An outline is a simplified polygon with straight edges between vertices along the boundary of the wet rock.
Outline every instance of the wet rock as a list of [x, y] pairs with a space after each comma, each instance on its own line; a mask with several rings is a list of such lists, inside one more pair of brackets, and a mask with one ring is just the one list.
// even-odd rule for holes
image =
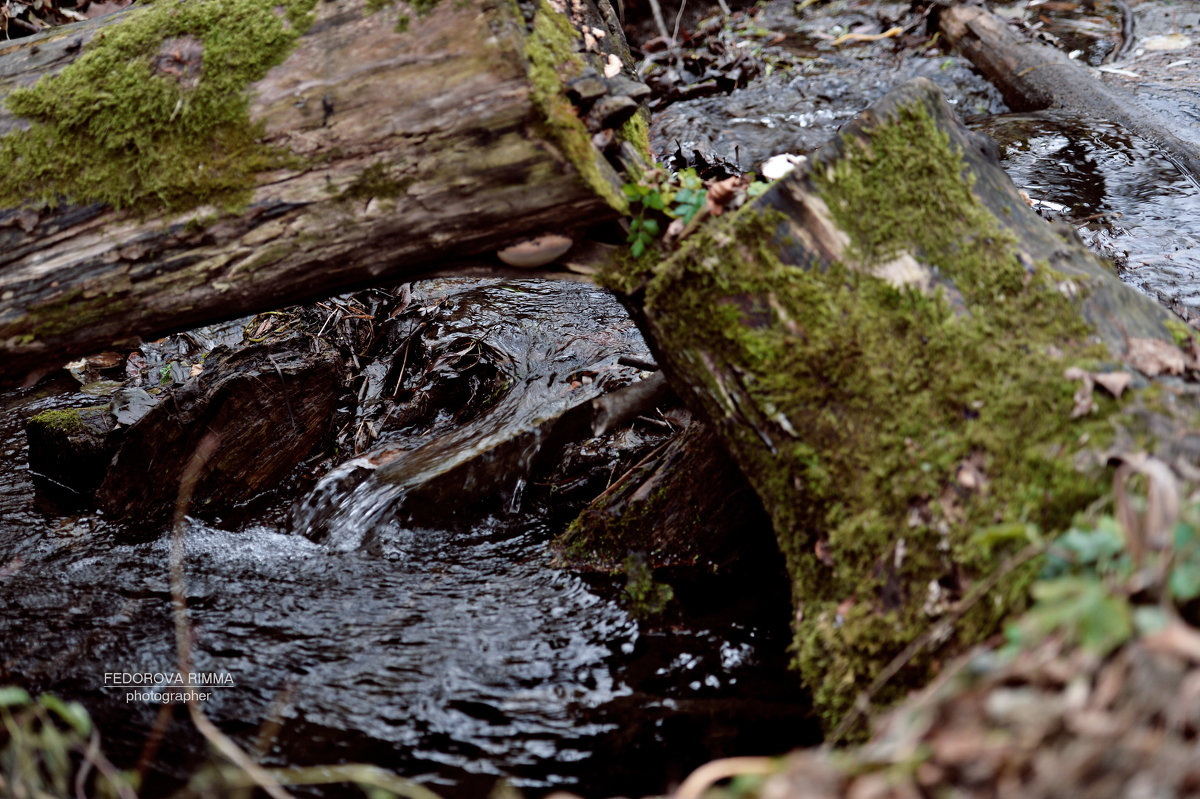
[[754, 553], [778, 557], [770, 524], [756, 495], [708, 427], [695, 422], [675, 437], [659, 455], [640, 464], [590, 505], [554, 543], [558, 563], [574, 569], [616, 571], [631, 552], [644, 552], [652, 568], [683, 567], [705, 575], [730, 570], [736, 563], [755, 561]]
[[588, 116], [588, 120], [592, 126], [601, 129], [618, 127], [629, 119], [637, 112], [639, 105], [636, 101], [627, 96], [616, 95], [605, 97], [596, 102]]
[[44, 411], [28, 420], [26, 430], [29, 446], [29, 464], [32, 472], [53, 485], [64, 488], [81, 497], [89, 497], [100, 484], [116, 449], [116, 444], [110, 437], [116, 423], [107, 404], [93, 407]]
[[593, 71], [593, 74], [583, 76], [567, 84], [567, 93], [572, 102], [585, 107], [609, 93], [609, 86], [600, 76]]
[[248, 501], [278, 485], [328, 432], [329, 421], [336, 405], [341, 361], [335, 352], [308, 353], [306, 340], [296, 339], [282, 344], [252, 346], [208, 365], [200, 376], [164, 397], [145, 417], [131, 427], [97, 493], [96, 502], [107, 515], [145, 529], [166, 519], [173, 510], [182, 471], [201, 439], [211, 432], [219, 436], [219, 446], [199, 479], [194, 496], [195, 508], [210, 513]]
[[561, 281], [524, 280], [518, 281], [445, 282], [422, 288], [410, 314], [421, 317], [421, 325], [392, 356], [387, 386], [397, 386], [369, 417], [379, 434], [377, 445], [326, 474], [296, 510], [295, 531], [339, 549], [371, 548], [389, 521], [430, 526], [476, 519], [482, 514], [519, 512], [534, 474], [549, 472], [567, 444], [591, 437], [592, 400], [637, 378], [638, 369], [620, 364], [621, 359], [647, 359], [646, 345], [627, 314], [612, 295], [594, 287]]

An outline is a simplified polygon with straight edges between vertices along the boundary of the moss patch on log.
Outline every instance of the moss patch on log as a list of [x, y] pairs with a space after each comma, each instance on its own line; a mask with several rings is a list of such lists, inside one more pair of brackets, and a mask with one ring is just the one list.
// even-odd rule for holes
[[[795, 605], [795, 661], [826, 722], [834, 725], [882, 668], [993, 570], [1004, 552], [1023, 544], [989, 529], [1060, 531], [1106, 488], [1093, 471], [1076, 468], [1111, 439], [1116, 400], [1097, 395], [1098, 413], [1071, 420], [1076, 385], [1063, 377], [1070, 365], [1092, 366], [1109, 357], [1047, 266], [1031, 264], [972, 193], [963, 158], [920, 104], [871, 125], [868, 145], [847, 137], [836, 160], [818, 161], [807, 189], [818, 193], [851, 241], [846, 263], [792, 265], [780, 261], [787, 229], [781, 214], [762, 201], [711, 225], [655, 270], [645, 286], [646, 315], [669, 367], [693, 383], [697, 400], [714, 420], [770, 513], [792, 579]], [[1016, 571], [957, 624], [954, 651], [987, 637], [1024, 598], [1031, 571]], [[902, 252], [935, 269], [940, 289], [897, 288], [870, 272]], [[917, 657], [876, 699], [888, 702], [928, 680], [936, 664], [932, 654]]]
[[555, 144], [592, 190], [612, 207], [622, 213], [628, 213], [628, 204], [615, 181], [615, 174], [591, 141], [591, 137], [565, 92], [565, 82], [581, 74], [585, 62], [580, 52], [580, 35], [567, 17], [551, 8], [545, 0], [540, 0], [526, 46], [526, 55], [533, 102], [539, 113], [547, 139]]
[[175, 0], [129, 11], [127, 18], [104, 29], [86, 47], [79, 58], [56, 75], [43, 77], [34, 87], [14, 90], [6, 100], [11, 111], [32, 123], [29, 129], [0, 139], [0, 202], [11, 206], [30, 200], [54, 205], [64, 199], [76, 203], [98, 202], [139, 211], [182, 210], [206, 204], [235, 207], [248, 200], [256, 172], [281, 165], [287, 155], [262, 145], [262, 127], [250, 122], [247, 87], [285, 59], [296, 40], [311, 23], [315, 0], [245, 0], [186, 2]]

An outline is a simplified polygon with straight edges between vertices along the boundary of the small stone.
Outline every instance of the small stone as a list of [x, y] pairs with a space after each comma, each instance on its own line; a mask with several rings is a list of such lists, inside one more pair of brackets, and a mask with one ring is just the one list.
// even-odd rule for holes
[[568, 83], [566, 89], [569, 98], [575, 103], [581, 105], [589, 105], [599, 98], [607, 94], [609, 90], [607, 84], [597, 75], [581, 77]]
[[649, 96], [652, 92], [651, 88], [643, 82], [619, 74], [608, 79], [607, 84], [610, 93], [616, 95], [623, 95], [639, 101]]

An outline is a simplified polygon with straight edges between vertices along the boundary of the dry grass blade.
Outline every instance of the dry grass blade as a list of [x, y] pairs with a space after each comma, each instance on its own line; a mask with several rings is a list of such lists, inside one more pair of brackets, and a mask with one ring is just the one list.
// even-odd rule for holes
[[[183, 567], [187, 509], [191, 502], [195, 487], [205, 466], [220, 445], [219, 435], [210, 432], [199, 443], [183, 471], [175, 512], [170, 559], [170, 585], [173, 607], [179, 672], [186, 674], [191, 673], [191, 629], [187, 617], [185, 584]], [[206, 717], [195, 699], [189, 699], [186, 703], [193, 724], [218, 751], [247, 775], [262, 790], [275, 799], [291, 799], [291, 795], [283, 789], [273, 776], [256, 763]]]
[[701, 799], [707, 790], [722, 780], [743, 776], [768, 776], [778, 771], [780, 764], [778, 759], [762, 757], [734, 757], [709, 762], [699, 767], [689, 775], [674, 794], [672, 799]]
[[[1136, 567], [1140, 568], [1148, 551], [1165, 549], [1169, 534], [1180, 516], [1180, 494], [1178, 482], [1169, 466], [1145, 453], [1132, 453], [1119, 456], [1120, 463], [1114, 475], [1114, 490], [1117, 518], [1127, 533], [1127, 544]], [[1145, 514], [1138, 514], [1132, 505], [1127, 488], [1129, 478], [1136, 474], [1144, 476], [1148, 484]]]

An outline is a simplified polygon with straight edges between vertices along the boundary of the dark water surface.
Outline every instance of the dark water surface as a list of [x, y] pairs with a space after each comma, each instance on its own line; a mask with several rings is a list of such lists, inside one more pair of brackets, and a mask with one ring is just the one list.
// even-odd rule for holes
[[1200, 187], [1157, 148], [1110, 122], [1044, 113], [996, 116], [978, 126], [1001, 144], [1005, 169], [1018, 187], [1024, 189], [1046, 215], [1073, 222], [1087, 245], [1112, 259], [1126, 282], [1192, 316], [1200, 312]]
[[[187, 597], [196, 637], [194, 670], [229, 674], [236, 685], [214, 688], [204, 710], [247, 748], [269, 717], [283, 722], [264, 759], [275, 766], [371, 761], [428, 783], [448, 796], [485, 796], [501, 776], [532, 793], [563, 785], [591, 795], [660, 792], [707, 758], [738, 753], [781, 752], [816, 735], [793, 675], [787, 673], [787, 588], [765, 576], [753, 588], [728, 586], [704, 593], [664, 629], [636, 621], [621, 606], [617, 581], [585, 579], [551, 568], [546, 543], [552, 532], [534, 513], [498, 514], [444, 527], [419, 526], [343, 508], [343, 520], [371, 518], [362, 529], [316, 541], [289, 531], [287, 498], [252, 521], [226, 524], [191, 521], [187, 536]], [[172, 672], [175, 660], [167, 570], [168, 540], [129, 544], [96, 513], [63, 514], [38, 496], [27, 468], [24, 422], [40, 410], [94, 401], [65, 379], [54, 386], [0, 396], [0, 680], [81, 700], [98, 720], [108, 752], [125, 764], [135, 761], [158, 712], [157, 705], [125, 700], [127, 689], [104, 687], [105, 673]], [[579, 302], [600, 303], [595, 317], [622, 331], [629, 325], [589, 287], [562, 284], [535, 321], [527, 314], [532, 295], [508, 291], [518, 302], [477, 317], [499, 335], [495, 347], [522, 335], [528, 342], [509, 354], [543, 352], [523, 369], [536, 374], [581, 331]], [[177, 709], [146, 796], [162, 793], [199, 763], [206, 746]], [[513, 394], [512, 424], [528, 424], [524, 406]], [[370, 533], [387, 546], [361, 546]]]

